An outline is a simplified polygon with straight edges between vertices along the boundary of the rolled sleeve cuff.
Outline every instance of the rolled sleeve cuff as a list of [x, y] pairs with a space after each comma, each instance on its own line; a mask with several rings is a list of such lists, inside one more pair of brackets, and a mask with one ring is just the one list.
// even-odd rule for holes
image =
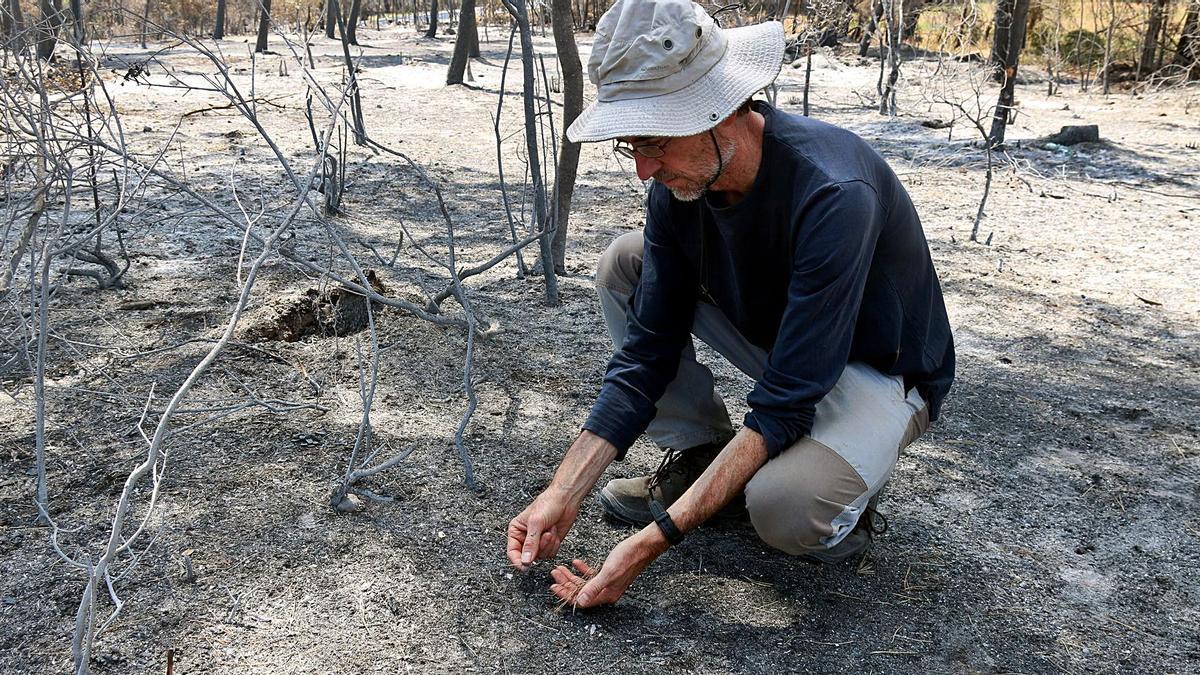
[[611, 382], [606, 382], [600, 392], [588, 418], [582, 428], [596, 434], [613, 444], [617, 450], [616, 460], [623, 460], [628, 449], [649, 424], [655, 414], [655, 406], [643, 396]]
[[815, 415], [815, 409], [798, 410], [786, 417], [769, 414], [762, 411], [752, 410], [746, 414], [743, 424], [761, 435], [767, 445], [768, 459], [773, 459], [800, 439], [811, 432]]

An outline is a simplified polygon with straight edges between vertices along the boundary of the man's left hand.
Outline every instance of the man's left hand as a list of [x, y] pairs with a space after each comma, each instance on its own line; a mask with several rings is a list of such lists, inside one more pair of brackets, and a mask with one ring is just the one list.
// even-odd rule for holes
[[665, 537], [658, 531], [657, 526], [652, 525], [625, 539], [614, 548], [597, 573], [584, 561], [576, 559], [572, 563], [579, 575], [573, 573], [563, 565], [551, 570], [551, 575], [555, 582], [550, 589], [561, 600], [578, 608], [587, 608], [616, 603], [641, 572], [668, 547]]

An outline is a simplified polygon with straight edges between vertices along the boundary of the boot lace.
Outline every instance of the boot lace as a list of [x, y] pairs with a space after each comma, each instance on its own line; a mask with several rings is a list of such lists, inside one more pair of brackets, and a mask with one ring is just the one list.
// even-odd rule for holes
[[887, 531], [888, 527], [887, 518], [875, 508], [868, 504], [859, 520], [869, 532], [874, 535], [882, 535]]
[[648, 490], [652, 491], [672, 476], [686, 471], [686, 467], [684, 462], [680, 461], [684, 455], [684, 451], [672, 448], [667, 448], [658, 467], [651, 476], [647, 484]]

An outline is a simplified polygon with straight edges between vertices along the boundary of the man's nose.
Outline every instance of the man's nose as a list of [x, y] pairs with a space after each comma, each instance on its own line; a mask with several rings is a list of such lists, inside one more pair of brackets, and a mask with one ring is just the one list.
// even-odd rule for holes
[[640, 154], [636, 154], [634, 158], [638, 176], [640, 180], [644, 181], [650, 178], [662, 167], [662, 163], [658, 159], [646, 157]]

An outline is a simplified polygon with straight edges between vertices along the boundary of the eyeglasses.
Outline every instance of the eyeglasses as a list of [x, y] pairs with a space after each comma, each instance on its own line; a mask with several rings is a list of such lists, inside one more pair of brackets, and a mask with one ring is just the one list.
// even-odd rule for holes
[[635, 159], [637, 154], [647, 158], [657, 158], [662, 157], [665, 153], [664, 147], [673, 139], [669, 138], [661, 143], [642, 143], [632, 144], [626, 141], [614, 140], [614, 144], [613, 151], [630, 159]]

